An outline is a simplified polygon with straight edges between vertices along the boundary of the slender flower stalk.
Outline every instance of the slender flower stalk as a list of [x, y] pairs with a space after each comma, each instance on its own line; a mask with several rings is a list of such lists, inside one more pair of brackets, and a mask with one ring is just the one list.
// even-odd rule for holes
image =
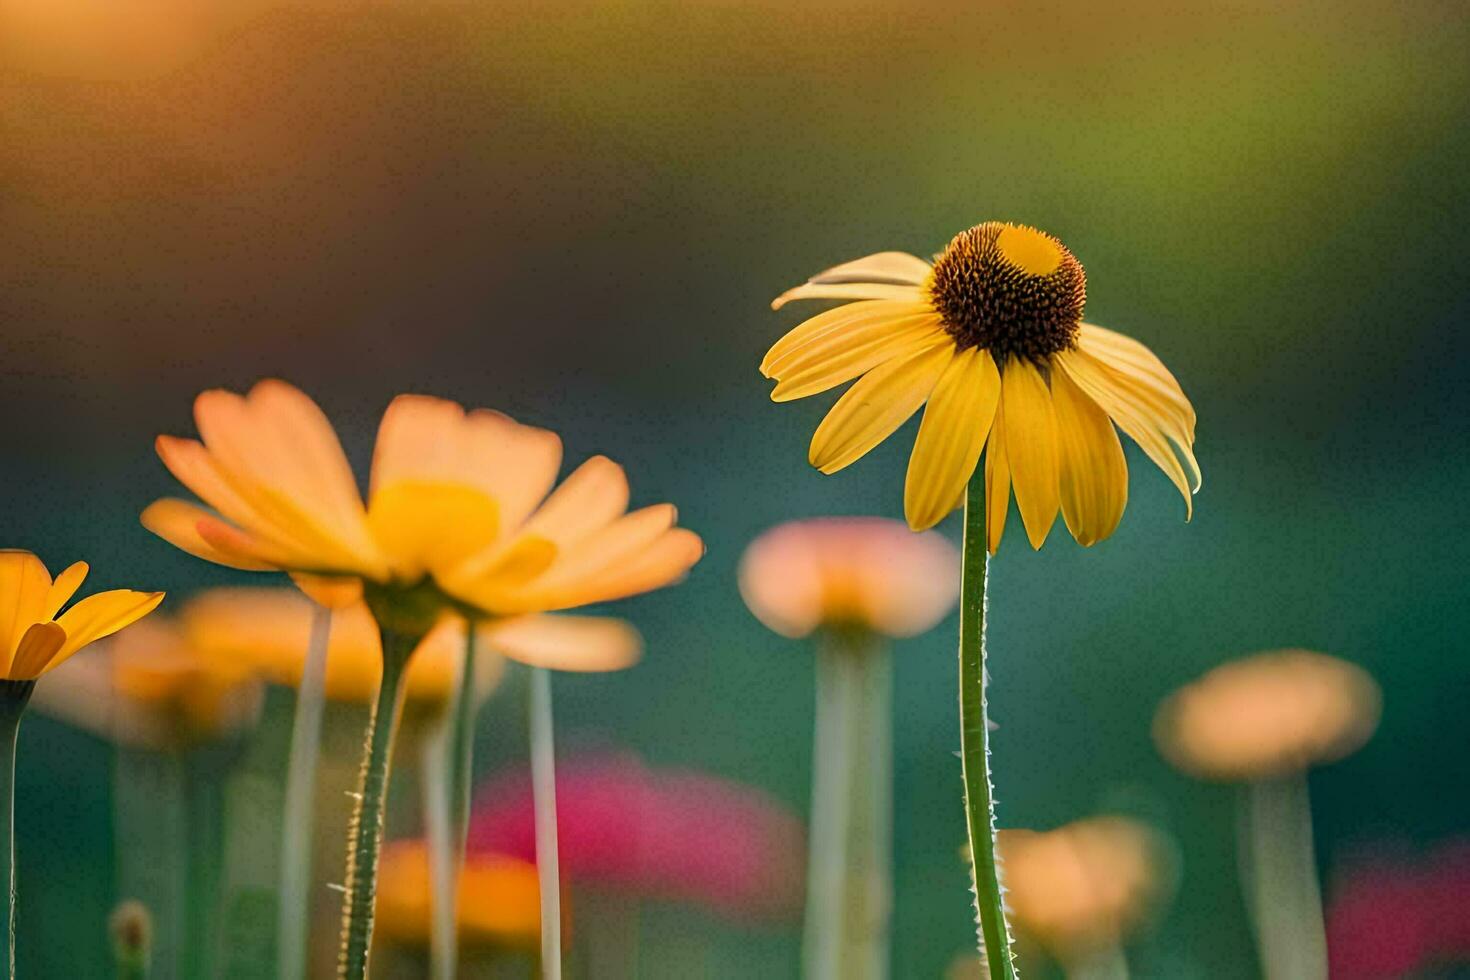
[[184, 960], [187, 976], [216, 976], [220, 938], [221, 882], [224, 853], [224, 809], [223, 786], [226, 760], [205, 746], [180, 759], [184, 785], [185, 827], [184, 851], [186, 855], [184, 903]]
[[848, 907], [850, 918], [852, 977], [885, 978], [890, 974], [890, 943], [893, 896], [892, 879], [893, 770], [892, 759], [892, 658], [885, 646], [877, 644], [860, 653], [856, 664], [859, 673], [858, 748], [860, 764], [855, 771], [853, 824], [851, 828], [853, 878]]
[[457, 875], [455, 870], [451, 805], [451, 719], [440, 718], [423, 743], [421, 764], [425, 845], [429, 876], [429, 938], [430, 976], [438, 980], [454, 977], [457, 966]]
[[962, 551], [959, 662], [959, 704], [961, 727], [961, 754], [965, 806], [978, 941], [993, 980], [1010, 980], [1016, 976], [995, 848], [995, 824], [993, 786], [990, 771], [989, 725], [987, 715], [985, 625], [987, 609], [987, 576], [989, 556], [986, 547], [986, 512], [983, 480], [972, 480], [967, 493]]
[[1323, 911], [1316, 867], [1308, 787], [1304, 771], [1280, 778], [1256, 781], [1241, 787], [1240, 852], [1247, 903], [1257, 940], [1262, 973], [1266, 980], [1289, 980], [1293, 978], [1324, 978], [1329, 975]]
[[17, 738], [21, 718], [35, 685], [35, 680], [0, 680], [0, 866], [0, 876], [3, 880], [6, 898], [5, 957], [7, 976], [13, 979], [16, 975], [15, 954], [15, 911], [17, 894], [15, 870], [14, 823], [14, 781]]
[[808, 883], [804, 941], [805, 975], [813, 980], [833, 980], [848, 975], [844, 972], [845, 926], [849, 918], [848, 903], [851, 885], [848, 880], [850, 831], [857, 752], [859, 679], [852, 663], [852, 651], [833, 638], [818, 651], [813, 752]]
[[327, 656], [332, 620], [331, 609], [314, 604], [307, 652], [296, 701], [282, 819], [281, 873], [277, 927], [277, 975], [280, 980], [301, 980], [305, 977], [311, 872], [311, 841], [317, 768], [324, 703]]
[[402, 682], [410, 657], [422, 637], [384, 630], [382, 635], [383, 669], [379, 692], [371, 712], [364, 743], [364, 753], [349, 831], [342, 934], [338, 970], [340, 980], [359, 980], [366, 976], [372, 935], [378, 858], [382, 838], [384, 811], [393, 743], [402, 704]]
[[545, 669], [532, 667], [528, 672], [529, 715], [533, 793], [535, 812], [536, 854], [541, 900], [541, 972], [544, 980], [561, 980], [561, 928], [560, 879], [557, 833], [556, 787], [551, 688], [551, 673]]
[[457, 903], [464, 860], [469, 814], [470, 783], [472, 778], [473, 746], [479, 700], [476, 690], [476, 630], [473, 626], [465, 631], [464, 653], [457, 693], [453, 704], [452, 727], [447, 748], [452, 754], [447, 788], [451, 854], [445, 891], [436, 894], [445, 911], [442, 916], [436, 911], [436, 919], [442, 919], [448, 927], [447, 934], [441, 941], [447, 949], [445, 972], [439, 975], [442, 980], [453, 980], [454, 952], [457, 948]]

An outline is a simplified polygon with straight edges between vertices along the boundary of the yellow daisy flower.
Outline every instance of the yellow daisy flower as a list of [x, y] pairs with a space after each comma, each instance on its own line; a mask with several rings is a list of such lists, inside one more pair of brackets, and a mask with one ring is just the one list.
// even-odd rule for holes
[[[331, 424], [311, 398], [284, 382], [266, 379], [244, 396], [220, 390], [203, 392], [194, 403], [200, 441], [159, 436], [156, 449], [169, 470], [215, 512], [184, 500], [163, 499], [145, 509], [143, 524], [186, 552], [226, 566], [362, 582], [401, 599], [422, 588], [429, 612], [453, 603], [490, 617], [563, 609], [630, 596], [672, 584], [704, 553], [697, 534], [675, 526], [676, 510], [668, 503], [628, 512], [629, 488], [623, 469], [602, 455], [587, 460], [553, 491], [563, 454], [559, 436], [487, 410], [465, 411], [458, 403], [407, 394], [392, 401], [380, 424], [366, 507]], [[335, 606], [353, 599], [351, 588], [332, 597]]]
[[958, 234], [932, 264], [905, 252], [883, 252], [830, 268], [774, 299], [773, 310], [800, 298], [854, 300], [804, 321], [770, 348], [760, 369], [776, 383], [772, 400], [785, 401], [814, 395], [858, 378], [836, 403], [812, 437], [809, 459], [822, 473], [835, 473], [876, 447], [927, 402], [905, 483], [905, 513], [911, 529], [931, 528], [961, 503], [983, 452], [989, 550], [994, 553], [1001, 539], [1012, 485], [1031, 546], [1040, 548], [1060, 511], [1071, 534], [1086, 547], [1112, 534], [1127, 500], [1127, 468], [1115, 425], [1129, 435], [1182, 492], [1188, 513], [1201, 476], [1193, 452], [1196, 414], [1171, 372], [1143, 344], [1082, 320], [1087, 280], [1081, 264], [1056, 238], [1031, 227], [991, 221]]
[[124, 590], [105, 591], [82, 599], [62, 614], [61, 609], [77, 592], [90, 568], [85, 562], [74, 563], [53, 580], [45, 565], [32, 553], [21, 550], [0, 550], [0, 681], [31, 681], [60, 665], [80, 649], [127, 626], [152, 612], [163, 599], [165, 593]]

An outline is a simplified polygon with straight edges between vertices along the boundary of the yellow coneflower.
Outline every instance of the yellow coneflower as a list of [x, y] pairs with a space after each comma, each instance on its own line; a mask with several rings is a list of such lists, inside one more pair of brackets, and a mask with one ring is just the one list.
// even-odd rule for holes
[[1323, 653], [1294, 649], [1256, 654], [1218, 666], [1166, 698], [1155, 716], [1154, 735], [1161, 754], [1180, 770], [1198, 778], [1241, 784], [1238, 842], [1242, 867], [1250, 870], [1243, 883], [1265, 977], [1327, 976], [1328, 964], [1306, 771], [1313, 765], [1343, 759], [1367, 743], [1377, 726], [1382, 708], [1380, 687], [1363, 668]]
[[486, 410], [465, 411], [458, 403], [406, 394], [391, 402], [379, 426], [366, 506], [329, 420], [309, 397], [286, 383], [267, 379], [243, 396], [220, 390], [201, 393], [194, 406], [200, 441], [159, 436], [156, 449], [171, 472], [214, 511], [178, 498], [157, 501], [143, 513], [144, 525], [187, 552], [235, 568], [289, 572], [318, 600], [337, 607], [350, 603], [359, 589], [382, 633], [383, 674], [366, 735], [358, 806], [351, 823], [340, 975], [354, 980], [366, 974], [372, 927], [372, 901], [385, 791], [406, 666], [417, 644], [447, 615], [491, 621], [609, 601], [664, 587], [679, 579], [704, 553], [699, 536], [675, 526], [676, 510], [666, 503], [628, 512], [629, 487], [622, 469], [603, 456], [591, 458], [555, 487], [562, 459], [561, 441], [555, 434]]
[[952, 544], [936, 533], [913, 534], [900, 522], [877, 518], [826, 518], [787, 522], [764, 533], [749, 545], [739, 567], [740, 592], [754, 615], [775, 632], [795, 639], [818, 633], [809, 852], [803, 974], [811, 979], [888, 976], [891, 897], [892, 756], [892, 668], [887, 639], [913, 636], [931, 628], [954, 607], [958, 592], [957, 553]]
[[130, 625], [153, 611], [163, 599], [164, 593], [114, 590], [88, 596], [61, 613], [86, 578], [89, 566], [84, 562], [74, 563], [53, 580], [45, 565], [31, 552], [20, 550], [0, 550], [0, 888], [5, 891], [6, 924], [3, 929], [5, 950], [0, 962], [12, 978], [15, 974], [14, 897], [14, 772], [17, 737], [21, 718], [40, 677], [66, 661], [79, 650]]
[[1030, 543], [1039, 549], [1059, 512], [1078, 543], [1089, 546], [1114, 532], [1127, 500], [1127, 468], [1114, 425], [1129, 435], [1180, 490], [1188, 507], [1201, 475], [1193, 453], [1196, 414], [1171, 373], [1142, 343], [1082, 320], [1087, 280], [1080, 262], [1056, 238], [1030, 227], [991, 221], [958, 234], [932, 264], [900, 251], [880, 253], [836, 266], [776, 298], [773, 309], [800, 298], [857, 300], [806, 320], [774, 345], [761, 364], [762, 373], [777, 382], [771, 397], [778, 402], [807, 397], [858, 379], [833, 407], [811, 441], [809, 459], [822, 472], [832, 474], [864, 456], [928, 402], [910, 460], [905, 487], [905, 515], [915, 530], [931, 527], [957, 507], [984, 451], [989, 550], [999, 547], [1012, 485]]
[[984, 636], [986, 560], [1001, 544], [1012, 488], [1032, 548], [1042, 546], [1059, 512], [1076, 541], [1087, 547], [1114, 533], [1127, 501], [1127, 466], [1115, 426], [1129, 435], [1183, 494], [1188, 518], [1201, 475], [1193, 452], [1196, 414], [1174, 377], [1145, 346], [1127, 337], [1083, 321], [1087, 280], [1080, 262], [1057, 239], [1032, 227], [991, 221], [959, 233], [932, 263], [902, 252], [881, 252], [830, 268], [773, 300], [775, 310], [795, 299], [854, 300], [804, 321], [775, 344], [760, 365], [763, 374], [777, 382], [770, 396], [778, 402], [807, 397], [854, 381], [818, 426], [808, 457], [821, 472], [832, 474], [864, 456], [927, 404], [908, 466], [903, 507], [910, 528], [924, 531], [964, 504], [959, 666], [961, 756], [979, 947], [995, 980], [1015, 977], [994, 849], [994, 804], [988, 764]]

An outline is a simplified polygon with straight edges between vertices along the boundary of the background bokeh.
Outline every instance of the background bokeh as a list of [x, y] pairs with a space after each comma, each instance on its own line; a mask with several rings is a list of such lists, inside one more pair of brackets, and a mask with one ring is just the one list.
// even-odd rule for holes
[[[896, 3], [374, 4], [62, 0], [0, 0], [0, 544], [36, 550], [52, 567], [85, 556], [100, 585], [189, 590], [242, 578], [188, 559], [142, 531], [136, 513], [172, 484], [150, 449], [155, 433], [190, 434], [193, 394], [278, 374], [317, 396], [364, 465], [377, 415], [395, 392], [420, 390], [497, 408], [564, 434], [571, 462], [604, 451], [628, 466], [637, 502], [673, 500], [710, 549], [685, 586], [619, 606], [646, 632], [647, 661], [621, 676], [557, 679], [563, 744], [617, 740], [654, 762], [695, 766], [758, 784], [800, 809], [807, 798], [813, 665], [807, 649], [764, 632], [740, 604], [733, 573], [742, 545], [774, 521], [827, 513], [899, 515], [906, 435], [834, 478], [808, 468], [805, 445], [829, 398], [775, 407], [754, 366], [801, 310], [768, 311], [771, 296], [822, 267], [886, 247], [932, 254], [956, 231], [989, 217], [1025, 221], [1061, 236], [1089, 270], [1089, 318], [1140, 338], [1164, 357], [1197, 405], [1204, 484], [1189, 526], [1173, 488], [1134, 452], [1130, 510], [1114, 539], [1084, 552], [1059, 530], [1037, 555], [1013, 532], [992, 568], [992, 700], [1001, 825], [1048, 827], [1104, 807], [1150, 817], [1179, 840], [1184, 875], [1176, 904], [1129, 953], [1139, 976], [1245, 978], [1256, 973], [1234, 869], [1232, 791], [1189, 783], [1157, 758], [1148, 724], [1160, 697], [1221, 659], [1265, 647], [1312, 646], [1364, 664], [1385, 688], [1383, 726], [1361, 754], [1312, 775], [1319, 857], [1329, 883], [1343, 855], [1385, 838], [1419, 848], [1470, 830], [1465, 661], [1470, 332], [1463, 254], [1470, 241], [1470, 12], [1454, 1], [1237, 0], [1228, 4], [995, 2], [976, 8]], [[26, 723], [19, 765], [20, 930], [31, 976], [97, 976], [107, 969], [101, 924], [113, 900], [108, 748], [34, 715]], [[897, 650], [897, 975], [932, 978], [970, 941], [960, 810], [952, 621]], [[727, 925], [687, 912], [651, 911], [642, 929], [648, 975], [791, 976], [797, 969], [795, 930]], [[515, 693], [493, 701], [479, 759], [487, 770], [522, 750]]]

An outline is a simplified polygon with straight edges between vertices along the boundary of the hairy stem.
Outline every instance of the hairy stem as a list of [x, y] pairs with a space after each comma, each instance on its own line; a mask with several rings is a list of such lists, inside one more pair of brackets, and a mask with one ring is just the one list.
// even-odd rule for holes
[[410, 656], [421, 637], [382, 630], [383, 669], [382, 680], [368, 724], [354, 810], [349, 828], [342, 932], [338, 966], [339, 980], [362, 980], [366, 975], [373, 929], [377, 871], [393, 743], [401, 708], [403, 679]]
[[283, 808], [277, 929], [277, 975], [280, 980], [305, 980], [311, 872], [311, 844], [316, 778], [324, 704], [325, 675], [332, 616], [330, 609], [314, 605], [307, 653], [297, 693]]
[[561, 920], [553, 725], [550, 671], [533, 666], [529, 671], [529, 716], [536, 841], [536, 859], [540, 889], [541, 923], [541, 972], [544, 980], [561, 980]]
[[33, 690], [35, 681], [0, 681], [0, 876], [3, 880], [6, 895], [5, 960], [7, 976], [14, 980], [16, 973], [16, 941], [15, 928], [16, 890], [14, 826], [14, 782], [17, 738], [21, 718]]
[[1006, 922], [996, 852], [993, 790], [989, 767], [990, 756], [986, 693], [985, 640], [987, 553], [984, 479], [977, 476], [969, 485], [965, 507], [962, 565], [959, 660], [959, 698], [961, 729], [961, 761], [979, 951], [987, 963], [991, 980], [1014, 980], [1016, 974], [1010, 946], [1010, 931]]

